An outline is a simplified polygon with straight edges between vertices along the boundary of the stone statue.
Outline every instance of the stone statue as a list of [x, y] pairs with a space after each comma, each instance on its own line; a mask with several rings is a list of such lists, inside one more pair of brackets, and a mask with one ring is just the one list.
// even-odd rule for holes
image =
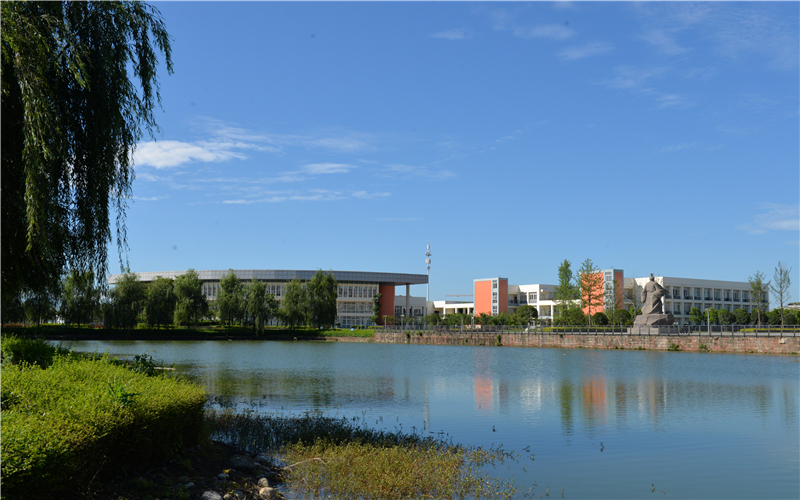
[[655, 277], [651, 274], [649, 280], [642, 289], [641, 293], [642, 307], [642, 314], [635, 317], [634, 326], [668, 326], [674, 324], [674, 316], [671, 314], [665, 314], [663, 310], [663, 305], [662, 298], [667, 294], [667, 290], [659, 284], [655, 282]]
[[655, 314], [663, 314], [663, 305], [662, 298], [666, 295], [667, 291], [660, 284], [656, 283], [652, 273], [649, 280], [642, 289], [641, 293], [642, 309], [642, 315]]

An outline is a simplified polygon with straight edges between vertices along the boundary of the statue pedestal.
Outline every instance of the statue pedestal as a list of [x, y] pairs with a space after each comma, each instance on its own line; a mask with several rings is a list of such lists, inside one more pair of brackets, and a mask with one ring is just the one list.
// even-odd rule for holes
[[674, 324], [674, 316], [671, 314], [647, 314], [645, 315], [637, 315], [634, 321], [634, 327], [639, 326], [669, 326]]
[[680, 326], [676, 325], [662, 325], [658, 326], [635, 326], [627, 328], [627, 335], [680, 335]]

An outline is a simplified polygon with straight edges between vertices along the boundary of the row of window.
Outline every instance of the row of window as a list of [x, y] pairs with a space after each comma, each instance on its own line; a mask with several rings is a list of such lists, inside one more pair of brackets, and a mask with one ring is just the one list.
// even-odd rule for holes
[[[708, 308], [713, 308], [713, 304], [707, 304], [705, 305], [697, 303], [694, 304], [690, 303], [683, 303], [683, 307], [680, 303], [675, 303], [665, 302], [665, 312], [674, 314], [675, 315], [679, 315], [683, 314], [688, 315], [693, 307], [698, 308], [702, 313]], [[730, 305], [724, 305], [716, 309], [724, 309], [730, 312], [733, 312], [738, 309], [743, 309], [749, 312], [751, 311], [751, 306], [747, 305], [738, 307], [733, 307]]]
[[[339, 284], [338, 293], [338, 298], [359, 298], [372, 299], [378, 292], [378, 285], [360, 284]], [[285, 294], [287, 283], [265, 283], [266, 287], [266, 293], [271, 294], [276, 298], [280, 298]], [[219, 283], [209, 282], [202, 284], [202, 292], [205, 297], [209, 299], [216, 299], [219, 288]]]
[[670, 287], [671, 293], [671, 297], [675, 299], [696, 300], [709, 300], [719, 301], [750, 302], [750, 292], [743, 290], [712, 289], [706, 288], [678, 287]]
[[337, 302], [337, 309], [338, 313], [372, 313], [372, 302]]
[[[425, 308], [421, 307], [410, 307], [411, 311], [412, 311], [411, 315], [414, 316], [420, 316], [420, 317], [425, 315]], [[395, 317], [405, 316], [405, 306], [395, 306]]]

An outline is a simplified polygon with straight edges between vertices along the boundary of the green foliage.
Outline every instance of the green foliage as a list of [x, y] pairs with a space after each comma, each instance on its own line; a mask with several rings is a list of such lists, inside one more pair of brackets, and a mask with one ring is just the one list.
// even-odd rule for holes
[[681, 346], [670, 341], [669, 345], [667, 349], [669, 351], [680, 351], [682, 350]]
[[382, 296], [382, 293], [378, 293], [373, 296], [372, 301], [373, 304], [372, 307], [373, 316], [370, 319], [373, 323], [378, 324], [381, 320], [380, 316], [381, 308], [381, 304], [380, 300]]
[[168, 457], [184, 446], [197, 442], [202, 432], [202, 414], [206, 399], [202, 387], [167, 377], [148, 377], [134, 372], [106, 357], [96, 360], [56, 356], [50, 368], [42, 369], [37, 366], [2, 364], [2, 416], [3, 420], [2, 473], [2, 487], [4, 495], [10, 498], [23, 498], [35, 491], [36, 496], [54, 498], [68, 496], [69, 492], [83, 491], [88, 483], [97, 475], [151, 459]]
[[701, 343], [700, 345], [699, 343], [698, 350], [700, 352], [711, 352], [711, 349], [703, 343]]
[[750, 324], [750, 313], [745, 310], [740, 308], [734, 312], [735, 320], [736, 324], [741, 325], [746, 325]]
[[608, 323], [610, 323], [608, 318], [604, 312], [597, 312], [592, 316], [592, 320], [593, 324], [600, 326], [605, 326], [610, 324]]
[[65, 278], [62, 287], [62, 302], [61, 315], [67, 325], [90, 323], [98, 312], [101, 291], [96, 286], [93, 271], [79, 272], [73, 268]]
[[571, 263], [565, 259], [558, 267], [559, 284], [554, 289], [554, 301], [564, 308], [568, 307], [575, 300], [579, 299], [579, 291], [574, 281], [574, 276], [571, 267]]
[[779, 261], [778, 265], [775, 269], [772, 283], [770, 284], [770, 288], [777, 302], [781, 316], [781, 324], [785, 325], [786, 316], [784, 313], [784, 307], [791, 297], [790, 289], [791, 285], [791, 279], [790, 275], [792, 268], [787, 266], [784, 262]]
[[605, 298], [605, 291], [603, 287], [603, 276], [598, 268], [593, 264], [591, 259], [587, 258], [578, 271], [581, 305], [583, 309], [587, 310], [586, 319], [590, 325], [593, 317], [592, 310], [603, 306]]
[[307, 309], [309, 322], [313, 326], [318, 327], [329, 327], [335, 324], [337, 316], [338, 283], [332, 272], [325, 273], [319, 269], [307, 284], [306, 288], [308, 305]]
[[110, 292], [112, 316], [104, 322], [106, 327], [112, 326], [125, 329], [131, 329], [135, 328], [138, 322], [139, 313], [144, 309], [147, 292], [146, 284], [138, 280], [137, 274], [127, 271], [119, 280]]
[[174, 323], [180, 326], [187, 325], [196, 325], [199, 321], [201, 317], [208, 313], [208, 304], [202, 293], [202, 284], [197, 273], [193, 269], [189, 269], [187, 272], [177, 277], [174, 282], [174, 291], [176, 299], [176, 303], [174, 315]]
[[62, 347], [53, 346], [52, 344], [40, 338], [31, 339], [18, 337], [12, 334], [5, 333], [0, 338], [0, 351], [2, 358], [2, 364], [7, 364], [20, 365], [25, 363], [38, 366], [45, 368], [51, 365], [54, 359], [57, 355], [66, 355], [69, 351]]
[[712, 308], [708, 308], [704, 311], [704, 315], [706, 319], [706, 323], [713, 324], [717, 324], [719, 320], [719, 311]]
[[753, 302], [755, 309], [755, 314], [753, 324], [760, 325], [765, 317], [768, 307], [766, 292], [770, 284], [765, 281], [765, 275], [758, 270], [754, 275], [748, 278], [750, 289], [751, 301]]
[[213, 437], [252, 451], [265, 450], [280, 455], [288, 463], [289, 483], [299, 488], [298, 497], [310, 498], [325, 490], [325, 498], [358, 499], [367, 500], [413, 498], [515, 498], [516, 489], [512, 483], [499, 480], [486, 475], [484, 467], [515, 457], [499, 448], [477, 448], [455, 445], [445, 440], [413, 433], [378, 431], [357, 423], [357, 419], [338, 419], [311, 414], [300, 417], [288, 417], [259, 414], [244, 415], [240, 413], [211, 411], [206, 413]]
[[172, 323], [174, 316], [177, 298], [174, 291], [172, 280], [158, 276], [147, 286], [144, 309], [146, 322], [150, 327], [154, 326], [159, 327], [168, 325]]
[[706, 319], [704, 313], [700, 311], [700, 309], [696, 307], [692, 307], [690, 310], [690, 321], [696, 324], [700, 324], [705, 323]]
[[244, 290], [239, 279], [231, 268], [229, 272], [221, 278], [218, 292], [216, 298], [217, 313], [221, 323], [226, 324], [230, 326], [241, 319], [244, 311]]
[[529, 305], [524, 305], [515, 310], [515, 323], [521, 325], [526, 326], [532, 324], [538, 317], [538, 311], [536, 307]]
[[614, 318], [615, 324], [624, 324], [622, 325], [632, 324], [632, 318], [629, 311], [622, 309], [616, 311]]
[[433, 313], [425, 316], [422, 319], [423, 324], [436, 326], [442, 323], [442, 315]]
[[[39, 325], [46, 321], [55, 319], [57, 313], [58, 291], [54, 290], [52, 286], [47, 288], [42, 289], [34, 295], [28, 296], [22, 305], [25, 318], [30, 322]], [[6, 317], [5, 310], [3, 316], [5, 321]]]
[[253, 280], [245, 289], [245, 311], [247, 315], [251, 319], [254, 329], [259, 333], [263, 332], [266, 326], [278, 314], [278, 303], [274, 296], [266, 293], [266, 286], [261, 280]]
[[559, 325], [585, 325], [587, 322], [586, 317], [580, 307], [569, 307], [564, 310], [562, 310], [560, 314], [554, 318], [554, 324]]
[[121, 253], [126, 245], [125, 215], [133, 179], [132, 152], [142, 135], [143, 127], [152, 134], [157, 128], [153, 111], [160, 99], [157, 75], [158, 51], [164, 54], [168, 72], [172, 71], [170, 40], [158, 11], [141, 2], [1, 2], [2, 13], [2, 151], [2, 298], [14, 297], [24, 290], [36, 292], [57, 282], [67, 266], [82, 272], [92, 270], [99, 280], [106, 275], [108, 242], [112, 241], [111, 218], [116, 215], [116, 241]]
[[719, 322], [723, 325], [730, 325], [734, 323], [735, 319], [735, 314], [725, 309], [719, 309], [717, 314]]
[[303, 287], [299, 278], [288, 283], [282, 299], [280, 314], [283, 322], [292, 329], [300, 325], [305, 321], [307, 314], [307, 296], [306, 291]]

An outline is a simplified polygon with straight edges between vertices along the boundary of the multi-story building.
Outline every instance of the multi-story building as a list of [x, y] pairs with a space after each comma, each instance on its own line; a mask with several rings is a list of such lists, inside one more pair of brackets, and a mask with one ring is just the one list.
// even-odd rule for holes
[[[411, 306], [410, 285], [427, 284], [429, 278], [424, 274], [411, 274], [370, 272], [330, 271], [338, 283], [337, 309], [338, 313], [337, 323], [344, 327], [369, 325], [372, 316], [373, 298], [378, 293], [382, 294], [380, 317], [395, 315], [395, 286], [406, 285], [406, 296], [401, 296], [406, 303], [400, 305], [409, 310], [420, 305]], [[273, 294], [277, 300], [281, 301], [289, 282], [298, 278], [304, 283], [310, 280], [317, 271], [301, 270], [233, 270], [234, 274], [243, 282], [259, 280], [265, 283], [268, 293]], [[202, 283], [202, 292], [208, 301], [216, 300], [221, 278], [228, 274], [229, 270], [201, 270], [196, 271]], [[140, 281], [149, 282], [158, 277], [173, 279], [187, 271], [168, 271], [164, 272], [148, 272], [136, 273]], [[113, 275], [108, 278], [108, 284], [115, 284], [123, 275]]]

